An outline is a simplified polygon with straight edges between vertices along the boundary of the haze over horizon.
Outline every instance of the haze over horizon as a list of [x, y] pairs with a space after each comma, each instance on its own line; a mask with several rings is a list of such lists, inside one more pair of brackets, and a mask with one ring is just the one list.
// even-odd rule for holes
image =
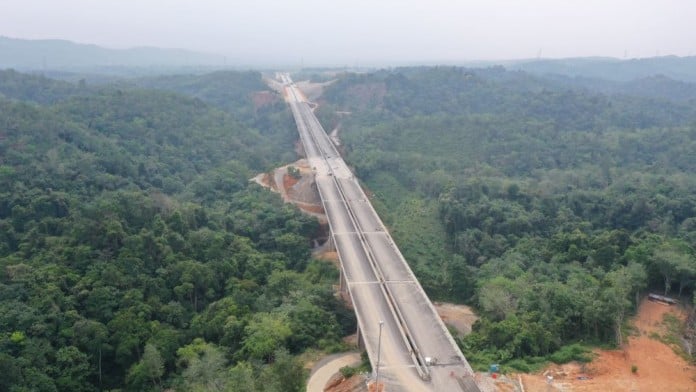
[[686, 0], [669, 0], [658, 2], [645, 0], [585, 1], [560, 2], [552, 0], [531, 0], [522, 4], [508, 0], [479, 0], [464, 2], [437, 0], [427, 2], [411, 0], [370, 2], [365, 0], [323, 2], [318, 0], [233, 2], [210, 0], [195, 2], [183, 0], [152, 0], [147, 2], [104, 0], [97, 5], [88, 0], [66, 0], [59, 2], [40, 0], [4, 0], [0, 17], [0, 35], [26, 39], [61, 39], [113, 48], [125, 48], [145, 46], [185, 49], [224, 55], [233, 63], [256, 64], [358, 65], [453, 62], [461, 61], [602, 56], [621, 58], [635, 58], [662, 55], [690, 56], [696, 54], [696, 30], [691, 26], [696, 17], [696, 4]]

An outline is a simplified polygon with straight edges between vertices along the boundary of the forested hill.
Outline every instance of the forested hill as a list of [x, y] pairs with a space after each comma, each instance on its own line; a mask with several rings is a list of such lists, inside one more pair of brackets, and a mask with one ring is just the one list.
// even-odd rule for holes
[[[595, 120], [611, 121], [622, 125], [643, 127], [659, 123], [677, 124], [690, 121], [696, 111], [693, 106], [685, 102], [676, 102], [656, 96], [638, 97], [635, 91], [641, 89], [627, 83], [625, 89], [616, 88], [617, 98], [593, 91], [595, 80], [576, 79], [575, 85], [570, 85], [571, 81], [558, 78], [545, 78], [517, 71], [507, 71], [501, 67], [474, 69], [446, 67], [424, 67], [399, 69], [368, 74], [349, 74], [332, 85], [323, 96], [326, 100], [347, 110], [364, 108], [381, 109], [380, 113], [407, 116], [418, 114], [446, 113], [455, 115], [470, 114], [487, 114], [515, 116], [533, 116], [554, 121], [561, 126], [566, 122], [573, 127], [590, 127]], [[679, 90], [681, 96], [696, 96], [696, 84], [682, 84], [661, 86], [665, 90]], [[653, 78], [655, 85], [668, 79]], [[661, 95], [675, 95], [674, 91]]]
[[[305, 373], [295, 356], [311, 348], [332, 349], [343, 335], [356, 327], [352, 314], [334, 299], [331, 286], [338, 277], [335, 268], [310, 258], [309, 244], [318, 227], [317, 222], [282, 204], [278, 198], [248, 181], [252, 175], [270, 168], [292, 150], [293, 125], [284, 107], [266, 108], [273, 129], [269, 134], [256, 129], [232, 110], [224, 112], [200, 100], [166, 92], [135, 88], [75, 86], [7, 71], [0, 80], [0, 89], [7, 98], [0, 98], [0, 374], [0, 391], [182, 390], [204, 390], [211, 382], [226, 390], [302, 391]], [[258, 79], [235, 85], [239, 96], [250, 96], [259, 85], [260, 74], [241, 74], [234, 77]]]
[[[687, 103], [632, 96], [609, 96], [581, 89], [577, 90], [516, 72], [509, 73], [501, 69], [471, 70], [456, 68], [423, 68], [373, 74], [349, 76], [333, 84], [323, 96], [332, 106], [321, 112], [327, 113], [334, 108], [359, 114], [348, 118], [347, 124], [360, 123], [360, 130], [346, 134], [348, 142], [359, 132], [363, 142], [350, 150], [362, 177], [369, 176], [371, 167], [393, 166], [391, 152], [408, 152], [419, 156], [418, 160], [404, 160], [397, 162], [405, 176], [412, 170], [419, 171], [420, 160], [428, 160], [437, 169], [458, 172], [477, 164], [486, 164], [511, 175], [529, 175], [538, 169], [566, 168], [599, 163], [623, 166], [630, 163], [651, 164], [660, 158], [684, 170], [693, 169], [694, 162], [687, 153], [693, 147], [689, 132], [696, 119], [696, 107]], [[640, 130], [649, 130], [654, 137], [648, 146], [634, 141]], [[640, 153], [649, 146], [650, 153]], [[381, 151], [385, 154], [374, 155], [374, 151]]]
[[25, 74], [10, 69], [8, 70], [0, 70], [0, 97], [43, 104], [55, 103], [59, 100], [64, 100], [75, 95], [88, 93], [84, 85], [77, 85], [36, 75]]
[[[152, 89], [174, 92], [199, 99], [213, 106], [232, 114], [239, 120], [258, 129], [265, 135], [283, 138], [282, 143], [289, 143], [296, 138], [296, 134], [290, 133], [294, 139], [289, 140], [276, 132], [279, 113], [285, 113], [285, 102], [276, 95], [271, 94], [263, 80], [261, 74], [255, 71], [238, 72], [230, 71], [218, 71], [200, 75], [194, 74], [181, 74], [141, 78], [131, 81], [137, 86]], [[287, 117], [281, 120], [292, 122], [291, 118]]]
[[249, 95], [254, 92], [267, 90], [267, 86], [263, 82], [259, 73], [254, 71], [241, 72], [225, 71], [219, 71], [201, 75], [186, 74], [158, 76], [138, 79], [134, 82], [139, 86], [149, 88], [172, 91], [198, 98], [222, 108], [236, 108], [250, 106], [251, 102]]
[[511, 69], [517, 69], [532, 73], [546, 75], [550, 74], [575, 76], [616, 81], [627, 81], [645, 78], [660, 74], [676, 80], [692, 82], [696, 82], [696, 56], [681, 57], [677, 56], [657, 56], [659, 57], [624, 59], [601, 57], [577, 58], [559, 59], [542, 59], [522, 61], [512, 61], [505, 65]]
[[35, 40], [19, 39], [0, 36], [0, 67], [38, 70], [43, 69], [77, 68], [115, 66], [143, 67], [164, 66], [222, 65], [226, 60], [223, 56], [178, 49], [166, 49], [150, 47], [144, 47], [125, 49], [110, 49], [88, 44], [82, 44], [64, 40], [53, 39]]
[[690, 102], [671, 98], [685, 92], [679, 89], [660, 92], [669, 99], [622, 94], [601, 94], [578, 81], [578, 86], [503, 68], [469, 69], [446, 67], [422, 67], [345, 76], [326, 89], [319, 114], [327, 127], [340, 126], [346, 158], [375, 197], [374, 201], [426, 290], [434, 297], [475, 304], [483, 316], [472, 334], [461, 343], [468, 359], [478, 366], [501, 362], [525, 371], [542, 358], [561, 359], [579, 353], [574, 342], [621, 343], [623, 323], [634, 309], [637, 297], [651, 289], [692, 301], [696, 271], [696, 111]]
[[642, 97], [681, 102], [687, 102], [691, 101], [691, 106], [696, 99], [696, 82], [686, 82], [670, 78], [661, 74], [656, 74], [647, 77], [625, 81], [610, 81], [602, 79], [596, 79], [580, 77], [570, 77], [566, 75], [554, 75], [546, 77], [556, 84], [571, 89], [582, 89], [599, 93], [611, 95], [622, 95]]

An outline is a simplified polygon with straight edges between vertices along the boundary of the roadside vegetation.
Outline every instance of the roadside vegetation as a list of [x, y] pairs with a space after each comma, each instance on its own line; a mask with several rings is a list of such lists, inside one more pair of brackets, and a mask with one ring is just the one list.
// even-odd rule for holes
[[[643, 89], [640, 96], [609, 95], [592, 90], [598, 83], [557, 83], [555, 79], [508, 71], [501, 68], [475, 69], [433, 67], [399, 69], [359, 75], [347, 74], [326, 89], [319, 114], [328, 129], [340, 122], [346, 158], [370, 191], [410, 264], [432, 298], [475, 305], [481, 316], [472, 333], [459, 341], [464, 352], [476, 368], [486, 369], [492, 362], [520, 370], [531, 370], [541, 361], [587, 360], [587, 346], [623, 344], [624, 323], [635, 310], [641, 295], [650, 290], [680, 297], [690, 304], [696, 280], [696, 160], [696, 111], [692, 102], [665, 99], [664, 89], [652, 97]], [[678, 87], [696, 90], [696, 86], [681, 82]], [[353, 113], [338, 117], [336, 111]]]

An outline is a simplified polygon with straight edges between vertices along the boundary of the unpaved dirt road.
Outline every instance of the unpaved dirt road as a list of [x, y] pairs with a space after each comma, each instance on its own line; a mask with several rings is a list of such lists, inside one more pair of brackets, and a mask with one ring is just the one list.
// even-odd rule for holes
[[336, 354], [324, 358], [315, 365], [313, 369], [308, 382], [306, 392], [323, 392], [327, 383], [342, 367], [355, 365], [360, 363], [361, 359], [359, 353], [355, 352], [350, 353]]

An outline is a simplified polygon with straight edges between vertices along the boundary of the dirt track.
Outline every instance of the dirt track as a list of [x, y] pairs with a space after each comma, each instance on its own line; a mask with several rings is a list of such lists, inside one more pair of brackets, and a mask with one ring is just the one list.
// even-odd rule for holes
[[307, 392], [323, 392], [327, 383], [342, 367], [354, 365], [360, 363], [360, 353], [351, 352], [351, 353], [338, 354], [327, 357], [317, 363], [312, 370], [307, 386]]

